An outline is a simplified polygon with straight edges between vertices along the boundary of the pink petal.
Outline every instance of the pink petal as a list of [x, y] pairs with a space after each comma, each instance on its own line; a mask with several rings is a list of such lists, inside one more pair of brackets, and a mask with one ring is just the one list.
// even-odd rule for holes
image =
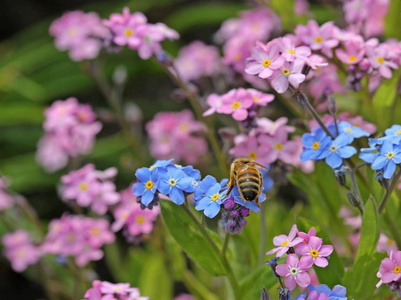
[[248, 111], [244, 109], [239, 109], [235, 111], [232, 116], [233, 116], [233, 118], [237, 121], [243, 121], [247, 118], [248, 114]]
[[401, 251], [397, 251], [392, 253], [392, 258], [397, 266], [401, 266]]
[[293, 240], [296, 235], [298, 231], [297, 226], [295, 223], [292, 227], [288, 236], [288, 240], [291, 241]]
[[297, 282], [299, 286], [303, 287], [307, 287], [310, 283], [310, 277], [308, 273], [304, 272], [302, 272], [296, 276], [296, 282]]
[[307, 255], [304, 256], [303, 255], [299, 261], [299, 268], [306, 271], [307, 270], [308, 270], [312, 267], [313, 263], [313, 258], [311, 256]]
[[305, 75], [303, 74], [291, 74], [288, 78], [289, 82], [296, 88], [298, 88], [300, 83], [302, 83], [305, 79]]
[[278, 76], [273, 79], [272, 78], [271, 84], [274, 89], [279, 93], [283, 93], [288, 89], [288, 85], [289, 85], [287, 77], [283, 75], [278, 75]]
[[382, 282], [384, 283], [388, 283], [394, 280], [395, 276], [395, 274], [393, 273], [388, 272], [388, 273], [383, 274], [382, 277]]
[[270, 255], [277, 252], [277, 251], [282, 248], [278, 247], [276, 248], [275, 248], [267, 252], [266, 251], [266, 255]]
[[273, 244], [276, 246], [281, 246], [283, 242], [287, 241], [288, 239], [289, 238], [285, 235], [280, 235], [273, 238]]
[[265, 79], [269, 77], [273, 74], [273, 71], [269, 68], [265, 68], [259, 73], [259, 77]]
[[277, 274], [283, 277], [285, 277], [288, 273], [289, 275], [289, 267], [285, 264], [279, 264], [281, 265], [277, 265], [275, 270]]
[[296, 282], [294, 276], [290, 276], [292, 275], [285, 277], [285, 284], [287, 288], [291, 291], [296, 287]]
[[295, 250], [297, 254], [301, 255], [302, 256], [306, 254], [309, 254], [310, 250], [311, 250], [309, 246], [307, 244], [301, 243], [297, 245]]
[[311, 237], [310, 238], [308, 244], [312, 250], [313, 249], [319, 250], [321, 247], [323, 243], [322, 239], [318, 237], [313, 236]]
[[298, 237], [296, 238], [292, 241], [292, 242], [288, 244], [289, 247], [293, 247], [303, 242], [303, 239], [299, 237]]
[[286, 253], [289, 249], [289, 247], [284, 247], [282, 248], [277, 252], [276, 257], [280, 257]]
[[259, 73], [265, 69], [260, 63], [256, 62], [251, 62], [246, 65], [245, 72], [252, 75], [255, 75]]
[[298, 267], [299, 260], [297, 255], [295, 254], [290, 254], [287, 256], [286, 263], [289, 267]]
[[328, 262], [326, 258], [321, 257], [317, 257], [314, 262], [316, 266], [322, 267], [323, 268], [327, 266], [328, 264]]
[[320, 256], [325, 256], [325, 257], [330, 255], [333, 252], [334, 248], [332, 245], [324, 245], [320, 248], [319, 253]]

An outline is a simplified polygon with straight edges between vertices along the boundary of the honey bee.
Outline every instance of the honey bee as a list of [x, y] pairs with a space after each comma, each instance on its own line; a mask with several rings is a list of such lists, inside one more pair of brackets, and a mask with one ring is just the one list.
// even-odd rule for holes
[[230, 193], [236, 184], [240, 193], [242, 199], [250, 202], [254, 200], [259, 208], [259, 196], [261, 192], [263, 184], [262, 174], [257, 167], [259, 167], [263, 169], [267, 169], [267, 167], [255, 162], [252, 158], [244, 156], [235, 159], [231, 165], [230, 170], [230, 179], [228, 184], [229, 188], [226, 193], [225, 198]]

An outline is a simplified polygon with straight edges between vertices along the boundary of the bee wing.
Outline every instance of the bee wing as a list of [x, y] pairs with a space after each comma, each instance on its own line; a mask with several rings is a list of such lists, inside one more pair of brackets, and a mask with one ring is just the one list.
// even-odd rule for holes
[[254, 164], [260, 168], [265, 169], [269, 169], [267, 167], [260, 164], [256, 162], [253, 162]]

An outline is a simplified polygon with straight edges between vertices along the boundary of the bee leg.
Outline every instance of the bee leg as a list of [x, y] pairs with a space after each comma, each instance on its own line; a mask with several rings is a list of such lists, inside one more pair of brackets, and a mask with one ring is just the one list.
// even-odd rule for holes
[[255, 199], [256, 206], [257, 205], [260, 209], [259, 201], [259, 197], [258, 195]]

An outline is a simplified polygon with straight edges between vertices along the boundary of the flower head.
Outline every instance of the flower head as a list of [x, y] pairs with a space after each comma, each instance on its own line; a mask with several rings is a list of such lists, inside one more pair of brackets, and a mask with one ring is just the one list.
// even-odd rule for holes
[[310, 283], [310, 277], [307, 271], [311, 268], [312, 264], [304, 257], [299, 260], [296, 254], [289, 254], [286, 259], [286, 264], [281, 264], [276, 267], [276, 271], [279, 276], [285, 277], [284, 281], [286, 286], [290, 291], [294, 290], [297, 284], [302, 287], [307, 287]]
[[303, 243], [297, 245], [296, 249], [296, 253], [302, 256], [307, 258], [307, 261], [320, 267], [326, 267], [328, 264], [326, 257], [330, 255], [333, 251], [333, 245], [323, 245], [323, 242], [321, 238], [315, 236], [311, 236], [307, 244]]
[[297, 231], [297, 226], [294, 224], [291, 229], [289, 235], [281, 235], [274, 237], [273, 242], [273, 244], [277, 247], [267, 252], [266, 255], [269, 255], [277, 252], [276, 257], [280, 257], [286, 253], [290, 248], [296, 246], [301, 243], [303, 239], [299, 237], [296, 237]]

